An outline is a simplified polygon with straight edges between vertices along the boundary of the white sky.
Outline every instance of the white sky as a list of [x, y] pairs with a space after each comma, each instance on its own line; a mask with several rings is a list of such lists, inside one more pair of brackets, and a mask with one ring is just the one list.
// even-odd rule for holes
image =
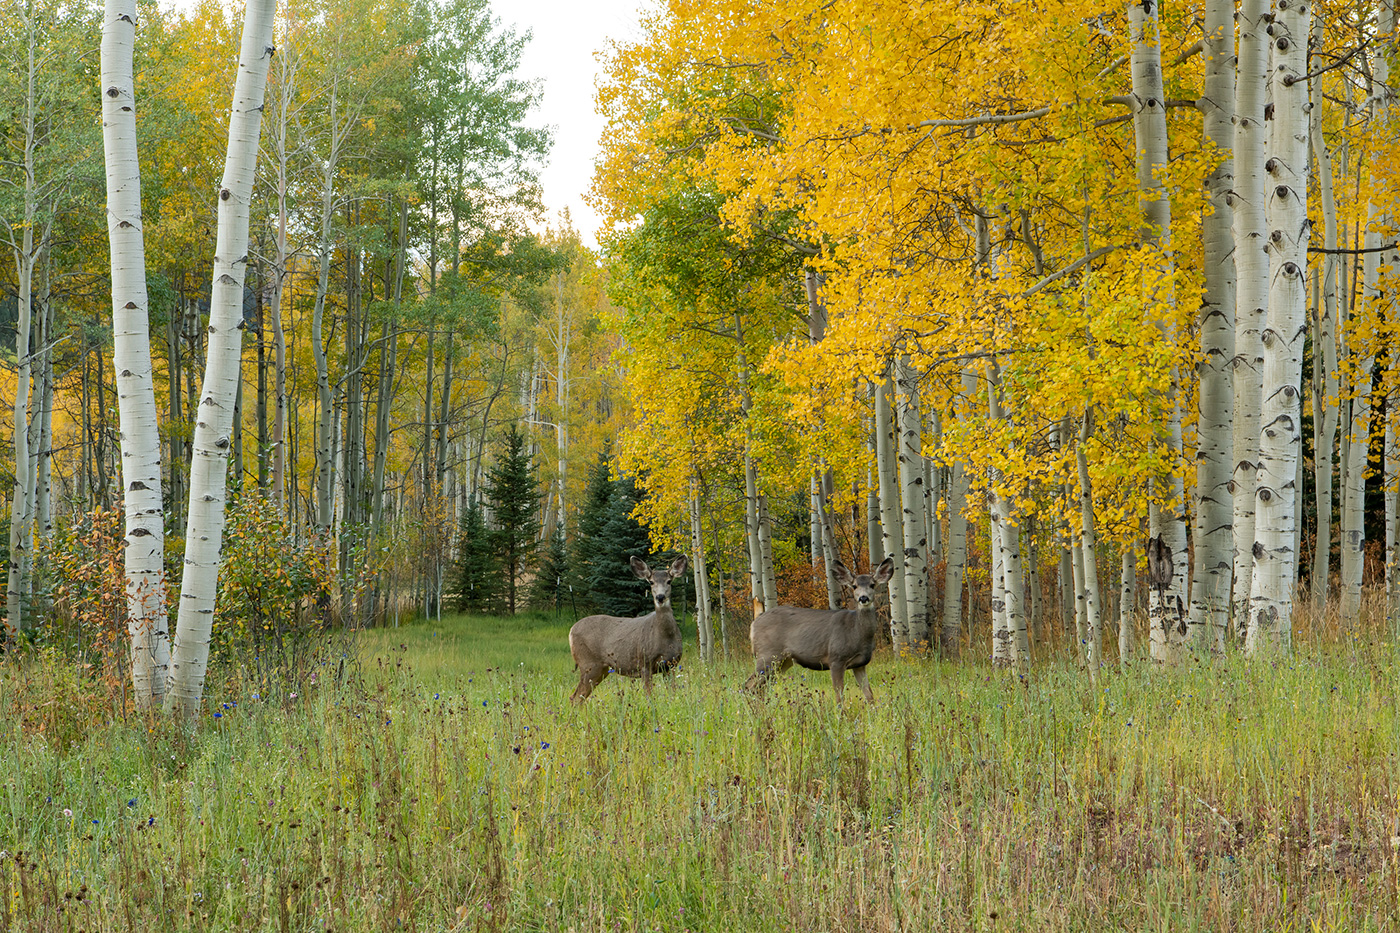
[[590, 186], [604, 121], [595, 111], [593, 98], [598, 64], [595, 55], [610, 39], [635, 40], [638, 35], [638, 9], [643, 0], [492, 0], [493, 9], [504, 24], [514, 24], [519, 32], [532, 31], [533, 37], [523, 52], [520, 77], [544, 80], [543, 97], [535, 121], [555, 128], [552, 153], [541, 177], [550, 224], [556, 227], [558, 214], [567, 207], [573, 224], [587, 244], [597, 246], [595, 233], [601, 221], [583, 199]]

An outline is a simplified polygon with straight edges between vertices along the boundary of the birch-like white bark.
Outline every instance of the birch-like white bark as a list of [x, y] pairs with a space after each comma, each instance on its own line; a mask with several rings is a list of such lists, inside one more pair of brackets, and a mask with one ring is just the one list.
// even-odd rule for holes
[[1101, 612], [1102, 600], [1097, 569], [1097, 536], [1092, 485], [1089, 474], [1086, 446], [1093, 429], [1091, 410], [1084, 413], [1076, 453], [1080, 499], [1080, 545], [1082, 554], [1085, 615], [1085, 660], [1091, 680], [1096, 683], [1102, 661], [1102, 635]]
[[1246, 630], [1251, 583], [1255, 517], [1262, 365], [1261, 335], [1268, 312], [1269, 288], [1269, 259], [1266, 253], [1265, 103], [1269, 53], [1269, 0], [1241, 0], [1238, 17], [1239, 45], [1235, 108], [1233, 221], [1236, 276], [1236, 332], [1234, 370], [1234, 466], [1232, 476], [1234, 561], [1233, 614], [1235, 636], [1242, 638]]
[[901, 491], [905, 597], [908, 614], [908, 647], [915, 652], [926, 652], [929, 642], [928, 567], [925, 466], [922, 448], [921, 421], [916, 376], [907, 356], [901, 356], [896, 365], [896, 380], [891, 389], [897, 389], [898, 439], [897, 458]]
[[[1319, 75], [1314, 75], [1311, 81], [1311, 143], [1317, 166], [1318, 193], [1323, 226], [1325, 253], [1321, 269], [1320, 302], [1315, 302], [1314, 383], [1313, 406], [1315, 469], [1314, 487], [1317, 521], [1311, 577], [1311, 594], [1315, 611], [1320, 613], [1328, 601], [1332, 528], [1334, 454], [1340, 409], [1336, 335], [1338, 268], [1338, 226], [1333, 184], [1332, 156], [1322, 131], [1321, 115], [1324, 103]], [[1323, 40], [1323, 19], [1314, 17], [1312, 46], [1319, 49]]]
[[1307, 216], [1309, 103], [1307, 74], [1307, 48], [1311, 12], [1306, 0], [1277, 0], [1271, 31], [1273, 46], [1270, 91], [1273, 108], [1272, 150], [1266, 166], [1271, 185], [1266, 202], [1270, 265], [1269, 313], [1261, 339], [1264, 354], [1259, 469], [1256, 485], [1256, 510], [1250, 614], [1246, 638], [1247, 653], [1287, 652], [1291, 644], [1293, 603], [1297, 562], [1295, 539], [1298, 499], [1298, 461], [1302, 451], [1301, 372], [1306, 333], [1307, 251], [1310, 229]]
[[1202, 360], [1199, 366], [1198, 425], [1193, 536], [1194, 563], [1188, 637], [1196, 648], [1218, 653], [1224, 650], [1229, 621], [1233, 558], [1231, 476], [1233, 446], [1232, 429], [1233, 392], [1231, 374], [1235, 354], [1234, 271], [1231, 198], [1233, 133], [1231, 125], [1234, 103], [1234, 0], [1208, 0], [1205, 6], [1204, 41], [1205, 72], [1202, 101], [1205, 144], [1224, 157], [1204, 181], [1211, 210], [1202, 219], [1205, 287], [1198, 319]]
[[101, 48], [101, 87], [114, 336], [114, 363], [121, 437], [121, 476], [125, 515], [124, 565], [133, 698], [138, 710], [161, 707], [168, 677], [170, 648], [164, 574], [164, 513], [158, 425], [149, 334], [140, 173], [137, 145], [133, 68], [136, 0], [106, 0]]
[[[1014, 505], [1010, 497], [1001, 493], [997, 488], [1001, 478], [1000, 471], [992, 469], [988, 492], [989, 504], [996, 536], [991, 543], [999, 555], [1003, 582], [1004, 624], [1008, 645], [1010, 662], [1021, 672], [1027, 671], [1030, 661], [1030, 646], [1025, 614], [1024, 577], [1020, 547], [1020, 531], [1016, 522]], [[988, 395], [989, 417], [994, 423], [1005, 418], [1001, 405], [999, 367], [992, 361], [988, 376]]]
[[[900, 508], [900, 492], [896, 477], [896, 457], [893, 437], [895, 428], [892, 418], [888, 377], [870, 388], [874, 397], [874, 431], [877, 454], [882, 540], [884, 554], [901, 562], [904, 553], [903, 526]], [[892, 641], [897, 653], [907, 649], [909, 634], [909, 610], [907, 602], [905, 574], [897, 572], [892, 574], [888, 583]]]
[[[1140, 240], [1161, 254], [1145, 295], [1150, 305], [1159, 307], [1156, 324], [1166, 345], [1174, 345], [1177, 337], [1170, 323], [1175, 299], [1172, 289], [1171, 202], [1160, 175], [1169, 163], [1161, 55], [1159, 7], [1153, 0], [1129, 0], [1128, 11], [1132, 48], [1133, 125], [1137, 151], [1137, 179], [1143, 227]], [[1173, 470], [1170, 476], [1154, 485], [1154, 500], [1149, 509], [1150, 535], [1159, 544], [1158, 553], [1170, 557], [1167, 579], [1152, 588], [1149, 604], [1152, 658], [1160, 662], [1180, 661], [1186, 634], [1186, 574], [1187, 558], [1183, 482], [1179, 471]], [[1159, 442], [1173, 459], [1179, 461], [1182, 449], [1180, 401], [1175, 372], [1170, 398], [1164, 399], [1165, 423], [1159, 426]]]
[[[1346, 451], [1342, 466], [1343, 501], [1341, 514], [1339, 590], [1343, 625], [1354, 626], [1359, 619], [1364, 560], [1365, 531], [1364, 514], [1365, 476], [1370, 444], [1372, 417], [1371, 400], [1374, 344], [1353, 325], [1347, 327], [1346, 338], [1353, 365], [1349, 390], [1351, 413]], [[1352, 320], [1379, 315], [1377, 305], [1380, 295], [1380, 271], [1383, 264], [1397, 265], [1393, 253], [1382, 253], [1382, 231], [1390, 222], [1385, 206], [1372, 202], [1368, 205], [1363, 258], [1363, 283], [1360, 302], [1353, 300]], [[1392, 90], [1388, 88], [1390, 54], [1393, 47], [1394, 9], [1391, 0], [1381, 0], [1378, 9], [1377, 34], [1382, 44], [1371, 57], [1370, 118], [1372, 138], [1380, 138], [1388, 121]], [[1371, 166], [1373, 177], [1384, 173], [1381, 154], [1373, 152]]]
[[[951, 657], [956, 657], [960, 650], [964, 605], [963, 593], [968, 549], [968, 525], [970, 478], [962, 461], [955, 458], [950, 464], [947, 502], [948, 522], [942, 615], [942, 634], [943, 650]], [[976, 390], [976, 377], [972, 371], [963, 371], [961, 399], [970, 400]]]
[[1137, 571], [1135, 550], [1128, 546], [1121, 555], [1118, 642], [1120, 666], [1129, 664], [1134, 658], [1136, 650], [1135, 628], [1136, 588]]
[[248, 259], [249, 214], [261, 126], [262, 109], [268, 69], [274, 50], [271, 42], [276, 0], [248, 0], [231, 111], [228, 152], [218, 195], [218, 223], [212, 285], [206, 366], [194, 435], [185, 559], [180, 605], [165, 706], [168, 712], [193, 716], [201, 703], [218, 586], [233, 405], [241, 355], [243, 289]]

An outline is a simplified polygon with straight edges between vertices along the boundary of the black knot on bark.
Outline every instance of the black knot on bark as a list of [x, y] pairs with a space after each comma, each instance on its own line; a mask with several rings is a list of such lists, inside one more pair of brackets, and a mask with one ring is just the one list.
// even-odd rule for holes
[[[1267, 503], [1271, 501], [1273, 497], [1271, 490], [1266, 487], [1259, 490], [1258, 495], [1261, 502]], [[1261, 546], [1256, 543], [1256, 547]]]
[[129, 534], [132, 537], [150, 536], [152, 532], [144, 528], [138, 527], [132, 529]]
[[1283, 237], [1281, 230], [1275, 230], [1270, 233], [1270, 238], [1273, 243], [1278, 244], [1282, 243]]
[[216, 439], [214, 446], [219, 449], [226, 449], [229, 445], [229, 440], [227, 436]]
[[148, 490], [149, 488], [143, 481], [137, 480], [131, 483], [128, 488], [130, 490]]
[[1299, 266], [1292, 262], [1284, 263], [1283, 269], [1284, 275], [1291, 277], [1299, 275], [1300, 270]]
[[1265, 550], [1262, 544], [1256, 541], [1252, 547], [1252, 554], [1255, 559], [1259, 559], [1264, 556]]
[[1280, 185], [1276, 187], [1275, 193], [1278, 198], [1286, 198], [1289, 193], [1288, 187], [1284, 185]]
[[1280, 37], [1276, 40], [1276, 46], [1279, 51], [1287, 51], [1289, 44], [1288, 38], [1286, 36]]
[[108, 88], [106, 92], [108, 97], [114, 98], [118, 97], [120, 93], [119, 89], [114, 86]]
[[1277, 158], [1270, 158], [1266, 161], [1265, 168], [1266, 172], [1271, 173], [1271, 174], [1277, 170], [1279, 164]]
[[231, 192], [225, 188], [220, 190], [219, 196], [221, 200], [226, 201], [231, 197]]

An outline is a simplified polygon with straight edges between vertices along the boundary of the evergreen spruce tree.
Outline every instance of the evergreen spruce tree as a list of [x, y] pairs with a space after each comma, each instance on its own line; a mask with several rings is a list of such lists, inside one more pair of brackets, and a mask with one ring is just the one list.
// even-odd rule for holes
[[576, 595], [595, 608], [590, 596], [590, 576], [594, 562], [598, 554], [599, 540], [605, 522], [612, 483], [610, 476], [611, 447], [605, 447], [589, 470], [573, 538], [569, 563], [572, 586]]
[[525, 437], [516, 426], [512, 425], [503, 439], [496, 461], [489, 472], [486, 487], [486, 498], [491, 510], [495, 546], [494, 551], [502, 573], [506, 612], [513, 615], [517, 609], [518, 588], [523, 574], [532, 567], [537, 552], [541, 527], [539, 508], [541, 496], [538, 485], [535, 465], [526, 447]]
[[531, 592], [532, 608], [559, 611], [568, 603], [571, 580], [570, 569], [562, 523], [557, 523], [540, 563]]
[[637, 490], [631, 477], [612, 480], [602, 523], [595, 541], [588, 578], [589, 599], [605, 613], [621, 616], [645, 615], [652, 608], [649, 590], [638, 582], [630, 567], [630, 558], [634, 556], [650, 561], [651, 542], [646, 529], [631, 515], [637, 503]]
[[463, 516], [460, 540], [459, 557], [456, 567], [456, 577], [452, 593], [458, 612], [492, 613], [499, 610], [501, 588], [501, 569], [495, 552], [496, 544], [495, 537], [487, 527], [481, 505], [476, 498], [472, 498]]

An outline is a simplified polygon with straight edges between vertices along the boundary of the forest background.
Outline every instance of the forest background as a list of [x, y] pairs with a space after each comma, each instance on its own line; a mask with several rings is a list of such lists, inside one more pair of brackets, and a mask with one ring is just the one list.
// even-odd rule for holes
[[[240, 575], [236, 550], [226, 554], [220, 612], [247, 603], [243, 630], [435, 616], [468, 569], [472, 528], [509, 559], [471, 572], [498, 579], [513, 611], [517, 587], [551, 576], [601, 605], [586, 581], [601, 548], [585, 533], [586, 476], [602, 457], [650, 536], [620, 550], [691, 552], [702, 658], [780, 598], [842, 600], [831, 566], [903, 555], [890, 591], [890, 635], [897, 652], [976, 650], [1025, 671], [1035, 643], [1066, 632], [1096, 677], [1111, 617], [1120, 660], [1175, 661], [1196, 652], [1288, 650], [1300, 579], [1319, 608], [1335, 590], [1344, 627], [1356, 625], [1368, 580], [1395, 600], [1396, 452], [1390, 298], [1390, 6], [1199, 7], [1047, 8], [1027, 31], [985, 9], [860, 7], [669, 4], [644, 18], [640, 39], [610, 48], [597, 100], [609, 123], [593, 196], [612, 221], [596, 254], [570, 228], [534, 232], [548, 132], [529, 123], [537, 88], [516, 75], [523, 39], [476, 1], [445, 4], [323, 3], [277, 9], [251, 198], [232, 425], [213, 457], [228, 460], [230, 540], [269, 544]], [[7, 76], [5, 215], [12, 256], [3, 315], [15, 340], [7, 637], [75, 623], [94, 591], [69, 575], [118, 548], [108, 512], [121, 506], [123, 365], [112, 366], [98, 143], [92, 105], [100, 11], [81, 4], [26, 3], [5, 35], [20, 69]], [[176, 593], [190, 558], [182, 533], [194, 504], [214, 501], [194, 486], [201, 373], [214, 372], [209, 265], [232, 74], [237, 15], [209, 3], [186, 15], [143, 5], [134, 68], [154, 392], [158, 397], [164, 592]], [[491, 474], [530, 462], [529, 521], [506, 521]], [[104, 642], [120, 657], [120, 593], [103, 606]]]

